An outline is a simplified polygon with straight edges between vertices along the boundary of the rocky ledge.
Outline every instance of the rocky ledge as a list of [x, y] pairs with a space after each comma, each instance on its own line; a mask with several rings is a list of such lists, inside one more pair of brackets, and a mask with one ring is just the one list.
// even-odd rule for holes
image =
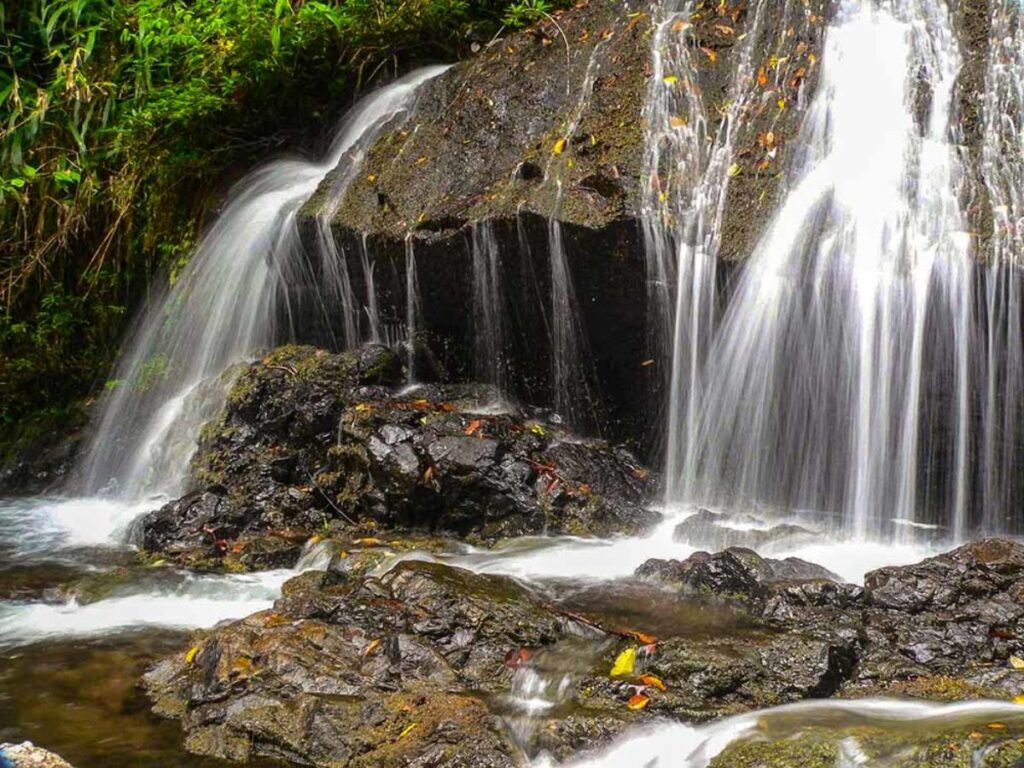
[[205, 428], [192, 468], [194, 491], [146, 517], [142, 523], [143, 546], [148, 555], [200, 567], [262, 568], [293, 565], [305, 540], [339, 526], [369, 536], [380, 530], [454, 534], [471, 543], [489, 544], [507, 537], [546, 533], [605, 536], [640, 533], [659, 518], [646, 507], [658, 480], [626, 450], [572, 433], [551, 412], [510, 406], [493, 387], [435, 384], [408, 387], [400, 356], [387, 347], [371, 345], [351, 353], [333, 354], [309, 347], [284, 347], [240, 372], [221, 415]]
[[[181, 719], [190, 751], [239, 760], [265, 756], [313, 766], [365, 765], [518, 766], [543, 749], [559, 759], [604, 743], [628, 726], [661, 717], [699, 721], [804, 699], [885, 694], [944, 700], [1015, 697], [1024, 691], [1024, 567], [1024, 545], [992, 538], [913, 565], [869, 573], [864, 588], [836, 582], [826, 570], [798, 560], [772, 561], [740, 548], [696, 555], [684, 561], [648, 561], [631, 581], [596, 587], [560, 584], [530, 589], [507, 577], [482, 575], [438, 562], [405, 561], [380, 574], [380, 547], [346, 547], [323, 572], [308, 572], [290, 581], [273, 609], [195, 636], [192, 645], [152, 669], [144, 683], [160, 714]], [[737, 748], [723, 765], [804, 765], [755, 759], [758, 752]], [[901, 748], [901, 758], [935, 748], [934, 739]], [[811, 741], [808, 754], [830, 755], [835, 765], [836, 747]], [[898, 765], [933, 765], [911, 760]], [[799, 754], [791, 744], [781, 752]]]

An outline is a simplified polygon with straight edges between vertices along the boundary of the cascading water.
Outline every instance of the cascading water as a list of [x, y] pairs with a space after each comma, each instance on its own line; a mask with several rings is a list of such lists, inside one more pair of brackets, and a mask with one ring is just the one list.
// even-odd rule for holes
[[593, 405], [594, 379], [588, 341], [581, 323], [578, 302], [565, 248], [563, 224], [559, 219], [563, 202], [564, 190], [560, 172], [562, 165], [559, 160], [574, 137], [593, 91], [600, 68], [600, 52], [603, 45], [599, 43], [592, 52], [580, 89], [580, 95], [571, 114], [564, 135], [559, 140], [545, 171], [544, 179], [554, 179], [555, 193], [553, 212], [548, 221], [548, 244], [550, 263], [551, 295], [551, 334], [553, 402], [556, 411], [564, 416], [573, 424], [584, 428], [594, 426], [596, 421]]
[[[359, 167], [364, 149], [388, 122], [409, 108], [418, 86], [445, 70], [441, 67], [423, 69], [367, 97], [343, 123], [328, 153], [318, 162], [279, 159], [253, 172], [236, 185], [231, 201], [203, 239], [185, 271], [166, 294], [146, 310], [125, 351], [80, 470], [82, 493], [91, 494], [107, 491], [127, 500], [154, 494], [171, 494], [180, 490], [200, 427], [222, 400], [225, 384], [216, 381], [230, 366], [283, 339], [294, 337], [294, 328], [278, 328], [279, 318], [293, 316], [286, 288], [300, 282], [307, 267], [296, 223], [296, 212], [347, 153], [353, 158], [331, 187], [330, 198], [337, 200]], [[346, 345], [358, 342], [352, 287], [343, 255], [338, 253], [321, 216], [321, 259], [324, 265], [314, 310], [322, 313], [325, 306], [342, 306]]]
[[[775, 506], [837, 517], [848, 530], [860, 536], [885, 532], [893, 520], [915, 521], [926, 490], [928, 504], [946, 510], [955, 534], [963, 530], [967, 477], [967, 352], [970, 281], [968, 245], [957, 197], [961, 171], [956, 149], [952, 93], [961, 60], [944, 3], [920, 0], [895, 11], [846, 0], [828, 34], [820, 85], [806, 120], [789, 193], [747, 263], [704, 364], [696, 425], [687, 436], [686, 459], [678, 484], [678, 496], [691, 502]], [[946, 401], [923, 424], [925, 388], [940, 385]], [[941, 441], [942, 472], [926, 461]], [[690, 393], [677, 385], [673, 398], [687, 398]], [[914, 86], [927, 81], [927, 94]]]
[[643, 226], [654, 361], [669, 361], [671, 393], [686, 393], [668, 398], [666, 459], [668, 498], [675, 498], [687, 447], [691, 443], [702, 387], [700, 373], [714, 328], [717, 254], [738, 120], [754, 94], [749, 75], [752, 57], [766, 3], [757, 4], [750, 27], [739, 46], [738, 61], [725, 113], [717, 131], [712, 131], [699, 88], [686, 32], [693, 9], [691, 1], [669, 0], [660, 6], [652, 41], [652, 71], [644, 114], [647, 129], [641, 215]]
[[987, 351], [985, 362], [987, 379], [984, 395], [981, 484], [982, 526], [987, 531], [1009, 530], [1012, 526], [1011, 516], [1024, 498], [1015, 465], [1022, 454], [1018, 448], [1024, 441], [1024, 339], [1021, 332], [1024, 325], [1024, 275], [1021, 270], [1024, 256], [1024, 25], [1021, 20], [1021, 4], [1015, 0], [991, 3], [991, 40], [985, 86], [982, 162], [982, 172], [993, 212], [990, 261], [986, 272], [985, 313], [988, 328], [984, 341]]
[[502, 289], [502, 269], [499, 247], [493, 225], [489, 220], [473, 224], [470, 233], [470, 246], [473, 268], [473, 319], [475, 342], [475, 368], [477, 379], [503, 389], [506, 383], [505, 368], [504, 296]]
[[[234, 196], [168, 294], [146, 311], [130, 341], [79, 472], [82, 493], [105, 493], [106, 498], [39, 499], [0, 503], [0, 547], [6, 569], [64, 568], [75, 574], [124, 563], [126, 538], [133, 518], [156, 507], [155, 496], [179, 492], [202, 425], [222, 402], [232, 366], [294, 331], [278, 327], [278, 318], [291, 318], [300, 310], [332, 327], [327, 312], [340, 308], [344, 338], [336, 342], [348, 346], [380, 334], [372, 292], [369, 328], [361, 328], [344, 257], [326, 237], [328, 214], [361, 164], [364, 150], [381, 129], [408, 110], [419, 85], [443, 72], [443, 67], [423, 69], [371, 95], [357, 106], [341, 127], [328, 154], [319, 162], [279, 160], [253, 172], [236, 186]], [[93, 635], [133, 626], [200, 627], [269, 607], [295, 569], [254, 574], [197, 576], [161, 569], [114, 589], [110, 596], [92, 603], [0, 601], [0, 645], [19, 644], [55, 635]], [[315, 282], [296, 227], [296, 213], [327, 173], [344, 162], [327, 193], [327, 215], [320, 215], [320, 272], [312, 296], [297, 294], [312, 305], [298, 307], [288, 289]], [[296, 568], [325, 568], [314, 548]], [[368, 289], [372, 289], [372, 270], [364, 269]]]

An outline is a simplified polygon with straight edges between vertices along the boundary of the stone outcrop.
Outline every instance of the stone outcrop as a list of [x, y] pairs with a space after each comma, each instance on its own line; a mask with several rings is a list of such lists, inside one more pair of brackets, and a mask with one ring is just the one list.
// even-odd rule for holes
[[502, 404], [500, 392], [475, 385], [428, 385], [407, 389], [400, 357], [388, 348], [372, 345], [351, 353], [331, 354], [308, 347], [284, 347], [240, 373], [221, 416], [207, 427], [192, 466], [196, 490], [144, 518], [141, 528], [144, 549], [151, 554], [193, 564], [212, 563], [224, 558], [241, 567], [279, 567], [294, 563], [303, 540], [333, 524], [366, 529], [436, 531], [483, 544], [524, 534], [555, 533], [604, 536], [643, 531], [659, 518], [646, 507], [656, 489], [656, 478], [626, 451], [599, 440], [580, 438], [543, 411], [525, 411]]

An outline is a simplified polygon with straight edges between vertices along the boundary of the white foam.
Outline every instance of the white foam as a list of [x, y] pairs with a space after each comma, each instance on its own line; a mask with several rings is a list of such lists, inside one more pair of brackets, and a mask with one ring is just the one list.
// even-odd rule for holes
[[0, 646], [20, 645], [54, 637], [95, 637], [133, 628], [156, 627], [191, 629], [210, 627], [223, 620], [240, 618], [272, 606], [285, 580], [296, 574], [290, 570], [277, 570], [256, 574], [238, 575], [185, 576], [178, 586], [164, 591], [118, 596], [83, 605], [73, 601], [61, 604], [0, 602]]

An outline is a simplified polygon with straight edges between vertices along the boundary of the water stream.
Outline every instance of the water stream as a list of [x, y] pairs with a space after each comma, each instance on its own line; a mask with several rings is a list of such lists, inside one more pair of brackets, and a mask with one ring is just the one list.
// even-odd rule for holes
[[[695, 49], [683, 34], [696, 7], [682, 0], [665, 0], [654, 7], [642, 215], [653, 350], [669, 391], [664, 414], [667, 488], [660, 525], [646, 536], [614, 538], [526, 537], [490, 549], [461, 546], [445, 554], [405, 553], [385, 562], [430, 558], [482, 573], [507, 574], [569, 606], [676, 635], [743, 631], [732, 613], [650, 603], [628, 578], [650, 558], [683, 559], [702, 545], [678, 541], [675, 527], [702, 508], [755, 515], [724, 523], [725, 533], [786, 522], [806, 527], [807, 536], [782, 537], [760, 549], [765, 557], [803, 557], [856, 584], [875, 567], [916, 562], [980, 531], [1015, 532], [1024, 491], [1016, 466], [1024, 436], [1024, 283], [1024, 27], [1018, 0], [992, 0], [992, 46], [985, 74], [980, 174], [994, 213], [988, 265], [975, 263], [979, 234], [969, 232], [964, 206], [968, 160], [958, 114], [957, 83], [964, 61], [943, 0], [841, 1], [825, 37], [818, 88], [808, 103], [778, 207], [768, 217], [756, 246], [724, 295], [718, 279], [720, 230], [745, 110], [757, 99], [754, 58], [771, 11], [768, 0], [754, 4], [733, 52], [727, 104], [714, 122], [696, 89]], [[425, 331], [413, 238], [404, 249], [404, 328], [383, 328], [376, 290], [374, 255], [366, 239], [345, 253], [331, 233], [331, 219], [376, 135], [411, 111], [419, 86], [445, 69], [430, 67], [372, 94], [354, 108], [320, 161], [277, 159], [243, 178], [173, 287], [146, 307], [124, 349], [69, 496], [0, 502], [0, 738], [39, 738], [82, 766], [173, 766], [182, 764], [177, 726], [155, 720], [132, 686], [144, 665], [183, 642], [184, 632], [270, 607], [288, 577], [327, 565], [328, 546], [309, 546], [296, 568], [249, 574], [202, 575], [140, 563], [133, 547], [133, 522], [183, 490], [200, 427], [221, 405], [236, 364], [299, 334], [295, 324], [311, 321], [340, 349], [367, 341], [408, 342], [410, 384], [417, 383], [416, 341]], [[989, 702], [951, 705], [869, 700], [805, 702], [706, 724], [656, 723], [628, 732], [609, 748], [568, 762], [572, 766], [704, 766], [730, 744], [825, 728], [838, 746], [837, 768], [866, 764], [858, 736], [864, 729], [926, 735], [938, 727], [979, 728], [995, 719], [1024, 727], [1022, 708]], [[553, 407], [579, 426], [595, 421], [593, 368], [573, 284], [562, 214], [564, 165], [604, 62], [599, 42], [587, 65], [572, 112], [544, 172], [556, 204], [547, 229], [551, 291], [539, 304], [551, 336]], [[513, 674], [510, 690], [493, 703], [516, 742], [542, 767], [553, 764], [536, 750], [538, 719], [567, 709], [574, 681], [600, 648], [583, 642], [556, 647]], [[476, 377], [501, 388], [511, 377], [503, 257], [490, 222], [469, 229]], [[303, 249], [295, 215], [327, 177], [312, 255]], [[521, 225], [521, 250], [531, 247]]]

